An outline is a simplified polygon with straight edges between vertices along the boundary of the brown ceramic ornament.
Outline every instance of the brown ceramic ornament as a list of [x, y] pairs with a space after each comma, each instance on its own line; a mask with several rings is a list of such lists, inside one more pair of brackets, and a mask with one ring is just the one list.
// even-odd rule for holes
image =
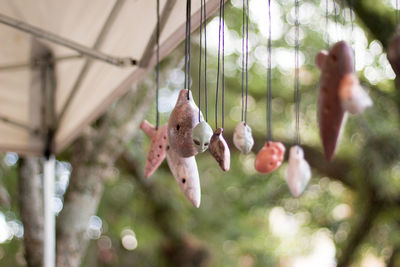
[[400, 77], [400, 35], [398, 32], [392, 39], [387, 50], [387, 57], [397, 77]]
[[340, 85], [345, 76], [354, 72], [354, 64], [352, 48], [345, 41], [340, 41], [334, 45], [328, 53], [324, 51], [317, 54], [316, 63], [321, 70], [319, 99], [318, 106], [318, 114], [320, 133], [325, 154], [325, 157], [329, 160], [331, 160], [334, 154], [338, 141], [345, 111], [342, 107], [339, 97]]
[[285, 149], [284, 145], [282, 143], [278, 142], [271, 142], [271, 141], [265, 143], [258, 153], [255, 162], [255, 168], [258, 172], [263, 173], [270, 173], [277, 169], [279, 167], [280, 167], [284, 159]]
[[186, 197], [197, 209], [200, 205], [201, 197], [201, 190], [200, 186], [199, 175], [196, 161], [194, 156], [185, 158], [181, 157], [171, 148], [167, 144], [167, 161], [170, 169], [176, 181]]
[[[199, 110], [193, 100], [191, 93], [188, 89], [182, 89], [179, 94], [177, 102], [170, 116], [168, 124], [168, 141], [171, 147], [179, 156], [184, 157], [188, 157], [196, 155], [198, 153], [193, 143], [192, 136], [192, 131], [199, 121], [198, 114]], [[202, 114], [200, 114], [200, 121], [203, 120]], [[188, 97], [188, 92], [189, 94], [189, 100]]]
[[222, 134], [223, 133], [223, 129], [222, 128], [218, 128], [214, 133], [210, 140], [209, 150], [212, 155], [216, 160], [220, 166], [223, 171], [228, 171], [230, 167], [230, 150]]
[[160, 165], [164, 159], [166, 155], [167, 137], [167, 124], [161, 126], [157, 129], [146, 120], [141, 123], [140, 127], [150, 139], [151, 142], [145, 166], [144, 175], [147, 178], [151, 176], [157, 169]]

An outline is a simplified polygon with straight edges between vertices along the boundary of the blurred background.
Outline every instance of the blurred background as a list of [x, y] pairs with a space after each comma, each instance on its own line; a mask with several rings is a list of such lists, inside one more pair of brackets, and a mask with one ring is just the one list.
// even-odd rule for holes
[[[150, 179], [142, 178], [149, 140], [137, 127], [143, 118], [155, 124], [155, 72], [151, 72], [141, 84], [133, 85], [131, 92], [117, 102], [68, 149], [58, 158], [55, 203], [57, 218], [57, 253], [64, 257], [64, 266], [277, 266], [285, 267], [316, 266], [356, 266], [367, 267], [400, 266], [400, 134], [399, 130], [400, 94], [395, 83], [395, 75], [387, 59], [385, 50], [391, 37], [395, 34], [395, 0], [332, 1], [316, 0], [300, 1], [300, 72], [301, 94], [300, 135], [306, 157], [312, 168], [312, 179], [302, 196], [293, 199], [284, 180], [286, 162], [276, 171], [268, 175], [257, 174], [254, 168], [255, 155], [266, 140], [266, 112], [268, 4], [266, 0], [249, 0], [249, 80], [248, 123], [253, 129], [255, 146], [249, 155], [241, 155], [231, 142], [234, 128], [241, 119], [241, 52], [242, 0], [227, 1], [225, 12], [225, 136], [231, 148], [231, 171], [223, 173], [208, 151], [197, 156], [202, 193], [200, 209], [194, 208], [181, 192], [165, 161]], [[0, 266], [36, 266], [40, 258], [40, 220], [34, 219], [40, 205], [27, 206], [23, 197], [31, 194], [41, 196], [41, 172], [38, 158], [20, 158], [14, 153], [5, 153], [0, 158]], [[316, 54], [339, 40], [346, 40], [355, 50], [356, 70], [362, 84], [374, 101], [374, 106], [358, 116], [349, 116], [334, 160], [330, 163], [324, 161], [317, 123], [317, 107], [319, 72], [314, 63]], [[288, 150], [294, 142], [294, 0], [272, 0], [272, 128], [273, 140], [283, 142]], [[184, 43], [161, 62], [159, 106], [162, 124], [166, 123], [184, 81]], [[218, 39], [218, 16], [207, 20], [207, 59], [208, 117], [210, 125], [215, 128], [214, 114]], [[198, 100], [200, 39], [198, 29], [192, 36], [192, 89], [196, 104]], [[201, 80], [202, 110], [204, 115], [204, 80]], [[132, 138], [124, 137], [124, 129], [134, 129]], [[354, 6], [354, 14], [349, 7], [352, 2]]]

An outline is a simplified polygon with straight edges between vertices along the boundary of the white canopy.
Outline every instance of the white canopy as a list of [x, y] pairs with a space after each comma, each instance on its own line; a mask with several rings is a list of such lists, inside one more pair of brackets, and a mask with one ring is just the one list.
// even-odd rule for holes
[[[67, 0], [40, 0], [36, 1], [20, 0], [0, 0], [0, 14], [19, 20], [71, 40], [88, 47], [96, 47], [96, 40], [102, 35], [104, 41], [98, 40], [97, 50], [118, 57], [130, 57], [137, 60], [139, 66], [118, 67], [101, 61], [91, 60], [68, 48], [52, 43], [43, 41], [52, 51], [56, 60], [55, 73], [57, 86], [55, 93], [55, 109], [57, 128], [54, 143], [56, 154], [73, 141], [85, 126], [91, 123], [103, 113], [111, 103], [128, 90], [133, 83], [141, 79], [147, 71], [155, 65], [154, 38], [156, 26], [156, 0]], [[43, 154], [44, 139], [32, 133], [41, 129], [42, 121], [41, 109], [44, 105], [40, 95], [40, 89], [35, 89], [35, 78], [31, 66], [32, 36], [26, 33], [5, 25], [0, 25], [0, 151], [13, 151], [24, 154]], [[160, 58], [166, 57], [185, 37], [186, 0], [160, 0], [160, 17], [161, 25], [160, 48]], [[200, 1], [192, 1], [192, 31], [199, 26], [200, 14]], [[219, 6], [219, 0], [207, 0], [207, 15], [212, 14]], [[87, 72], [76, 87], [77, 80], [84, 67], [86, 61], [93, 62], [87, 67]]]

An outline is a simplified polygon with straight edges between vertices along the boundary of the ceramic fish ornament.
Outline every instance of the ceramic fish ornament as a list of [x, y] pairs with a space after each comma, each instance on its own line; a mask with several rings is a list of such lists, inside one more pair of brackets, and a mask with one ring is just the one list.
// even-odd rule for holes
[[198, 153], [201, 153], [208, 149], [209, 143], [210, 145], [210, 140], [213, 134], [212, 128], [210, 126], [206, 121], [200, 121], [195, 127], [192, 132], [192, 137], [194, 145]]
[[209, 150], [212, 155], [216, 160], [220, 166], [223, 171], [228, 171], [230, 168], [230, 150], [222, 134], [223, 133], [223, 129], [222, 128], [218, 128], [214, 133], [211, 138], [210, 143]]
[[165, 158], [166, 154], [167, 138], [167, 125], [160, 126], [157, 130], [154, 126], [149, 123], [148, 121], [144, 120], [140, 125], [140, 127], [150, 139], [151, 142], [145, 166], [144, 176], [147, 178], [151, 176], [157, 169]]
[[325, 157], [329, 160], [331, 160], [334, 154], [337, 144], [344, 117], [345, 110], [343, 108], [339, 96], [340, 87], [343, 80], [346, 75], [353, 74], [353, 67], [354, 65], [352, 49], [346, 42], [342, 41], [335, 44], [328, 53], [324, 52], [321, 52], [317, 55], [316, 62], [321, 71], [319, 100], [318, 107], [318, 114], [320, 133], [325, 154]]
[[303, 149], [299, 146], [294, 146], [290, 148], [288, 164], [286, 171], [286, 181], [288, 184], [291, 194], [295, 197], [299, 197], [303, 192], [308, 184], [311, 177], [311, 173], [310, 166], [304, 158], [304, 154]]
[[[198, 121], [198, 108], [194, 102], [192, 96], [191, 92], [187, 89], [182, 89], [179, 94], [178, 99], [174, 108], [170, 116], [168, 123], [168, 141], [171, 147], [179, 156], [184, 157], [188, 157], [196, 155], [197, 151], [194, 145], [192, 138], [192, 130], [196, 125]], [[203, 120], [202, 114], [200, 114], [200, 120]], [[187, 98], [189, 93], [189, 99]]]
[[357, 77], [353, 74], [346, 74], [343, 78], [339, 86], [340, 89], [339, 94], [339, 98], [341, 102], [342, 108], [346, 111], [352, 114], [358, 114], [364, 111], [368, 107], [372, 106], [373, 103], [371, 99], [365, 91], [361, 86]]
[[233, 142], [237, 149], [243, 153], [244, 154], [248, 154], [251, 150], [254, 144], [254, 140], [252, 136], [252, 131], [250, 127], [244, 121], [240, 122], [239, 122], [234, 131], [233, 138]]
[[387, 50], [387, 57], [397, 77], [400, 77], [400, 35], [398, 32], [392, 39]]
[[269, 141], [271, 142], [265, 142], [264, 146], [261, 148], [257, 155], [255, 162], [255, 168], [258, 172], [263, 173], [270, 173], [280, 167], [284, 159], [285, 149], [284, 145], [282, 143], [278, 142], [273, 142]]
[[189, 201], [197, 208], [200, 206], [201, 194], [201, 190], [200, 186], [199, 175], [196, 161], [194, 156], [185, 158], [179, 156], [168, 144], [166, 149], [167, 157], [167, 162], [172, 173], [176, 181], [179, 185], [184, 194]]

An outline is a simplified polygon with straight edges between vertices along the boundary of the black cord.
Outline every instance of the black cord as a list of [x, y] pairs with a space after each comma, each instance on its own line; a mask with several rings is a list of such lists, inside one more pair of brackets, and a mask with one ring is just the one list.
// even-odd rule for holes
[[248, 55], [249, 51], [248, 46], [248, 34], [249, 16], [249, 1], [247, 0], [246, 3], [246, 41], [246, 83], [245, 102], [245, 125], [247, 122], [247, 116], [248, 90]]
[[329, 19], [329, 0], [326, 0], [326, 12], [325, 17], [326, 21], [325, 26], [325, 32], [327, 41], [327, 45], [326, 49], [329, 50], [330, 44], [330, 39], [328, 31]]
[[199, 69], [198, 88], [198, 110], [199, 108], [198, 115], [198, 119], [200, 123], [201, 117], [201, 69], [202, 63], [201, 65], [202, 55], [202, 33], [203, 15], [203, 0], [201, 0], [200, 17], [200, 50], [199, 55], [200, 53], [199, 60]]
[[245, 64], [244, 46], [245, 44], [245, 23], [246, 5], [245, 7], [246, 0], [243, 0], [243, 6], [242, 8], [243, 12], [242, 31], [242, 45], [241, 49], [242, 55], [241, 53], [242, 59], [242, 81], [241, 102], [241, 121], [245, 120], [244, 119], [244, 86], [245, 80], [244, 82]]
[[224, 101], [225, 95], [225, 83], [224, 66], [224, 44], [225, 46], [224, 39], [225, 41], [224, 34], [224, 25], [225, 27], [224, 12], [225, 2], [226, 1], [222, 0], [222, 128], [224, 128], [224, 121], [225, 113], [224, 115], [225, 105], [225, 99]]
[[191, 68], [190, 66], [191, 46], [191, 0], [187, 0], [186, 11], [186, 31], [185, 52], [185, 86], [188, 90], [187, 98], [189, 101], [190, 95], [190, 82], [191, 84], [190, 77]]
[[299, 65], [299, 0], [295, 0], [295, 75], [294, 90], [295, 112], [295, 141], [296, 145], [300, 145], [300, 86]]
[[396, 26], [400, 25], [399, 24], [399, 5], [398, 0], [396, 0]]
[[219, 28], [218, 47], [218, 51], [217, 70], [217, 77], [216, 92], [215, 111], [215, 118], [216, 130], [218, 127], [218, 99], [219, 83], [219, 79], [220, 61], [220, 55], [221, 37], [221, 28], [222, 20], [221, 22], [222, 16], [222, 4], [223, 0], [220, 0], [219, 24]]
[[156, 3], [157, 20], [156, 31], [156, 59], [157, 63], [156, 68], [156, 130], [158, 130], [159, 124], [159, 106], [158, 108], [159, 102], [159, 47], [160, 31], [160, 27], [159, 8], [159, 0], [157, 0]]
[[267, 140], [270, 141], [272, 140], [271, 118], [271, 98], [272, 100], [271, 91], [271, 87], [272, 85], [271, 80], [272, 76], [271, 65], [271, 35], [272, 37], [271, 30], [271, 5], [270, 7], [271, 0], [268, 0], [268, 16], [269, 20], [268, 49], [268, 65], [267, 80], [268, 78], [267, 85]]
[[205, 89], [205, 119], [207, 123], [208, 121], [208, 105], [207, 86], [207, 39], [206, 20], [207, 17], [206, 12], [206, 0], [204, 0], [203, 9], [204, 7], [204, 13], [203, 11], [204, 19], [203, 18], [204, 26], [204, 64], [205, 62], [204, 71]]
[[333, 0], [334, 14], [335, 25], [336, 33], [336, 41], [338, 41], [338, 20], [337, 16], [338, 16], [337, 12], [337, 8], [335, 0]]

